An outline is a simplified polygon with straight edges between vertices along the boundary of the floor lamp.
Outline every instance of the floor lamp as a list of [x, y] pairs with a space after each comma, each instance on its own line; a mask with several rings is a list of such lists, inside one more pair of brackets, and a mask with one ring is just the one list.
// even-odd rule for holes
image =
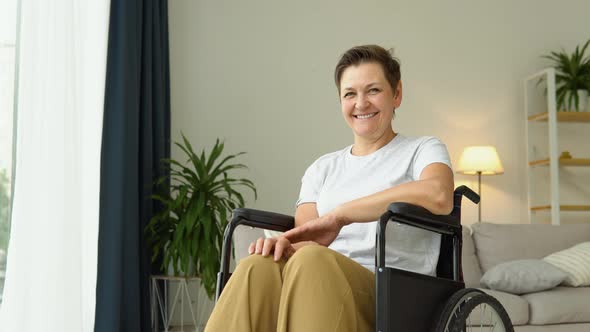
[[481, 175], [498, 175], [504, 173], [504, 171], [496, 149], [492, 146], [472, 146], [464, 149], [462, 153], [459, 161], [457, 173], [469, 175], [478, 175], [478, 193], [480, 196], [480, 202], [478, 205], [478, 222], [481, 222], [481, 207], [482, 203], [481, 196]]

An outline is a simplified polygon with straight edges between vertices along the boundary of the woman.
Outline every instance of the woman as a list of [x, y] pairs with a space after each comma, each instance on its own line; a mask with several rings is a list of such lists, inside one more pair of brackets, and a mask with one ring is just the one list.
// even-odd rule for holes
[[[367, 45], [352, 48], [343, 54], [335, 69], [335, 79], [340, 98], [342, 115], [354, 134], [354, 144], [342, 150], [324, 155], [314, 162], [304, 174], [295, 216], [295, 228], [275, 238], [260, 239], [250, 245], [250, 256], [241, 261], [224, 290], [209, 320], [206, 331], [374, 331], [375, 301], [374, 263], [376, 222], [391, 202], [405, 202], [422, 206], [435, 214], [449, 214], [452, 209], [454, 184], [448, 153], [444, 144], [434, 137], [406, 137], [392, 130], [392, 121], [402, 99], [399, 63], [381, 46]], [[429, 232], [398, 224], [387, 229], [386, 265], [430, 275], [435, 275], [441, 236]]]

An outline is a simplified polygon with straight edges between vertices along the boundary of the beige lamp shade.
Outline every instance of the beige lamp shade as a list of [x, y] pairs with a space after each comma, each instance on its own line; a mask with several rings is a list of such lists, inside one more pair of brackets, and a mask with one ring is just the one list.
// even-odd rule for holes
[[493, 146], [472, 146], [464, 149], [459, 161], [457, 172], [462, 174], [473, 175], [478, 174], [480, 171], [482, 175], [495, 175], [504, 173], [504, 170], [496, 150]]

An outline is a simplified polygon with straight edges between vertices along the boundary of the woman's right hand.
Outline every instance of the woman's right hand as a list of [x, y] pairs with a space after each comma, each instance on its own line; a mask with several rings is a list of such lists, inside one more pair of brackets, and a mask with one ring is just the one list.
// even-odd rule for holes
[[273, 257], [275, 261], [279, 261], [283, 257], [286, 259], [293, 255], [296, 250], [289, 240], [281, 236], [270, 238], [260, 238], [255, 242], [251, 243], [248, 250], [249, 254], [259, 254], [265, 256], [269, 256], [272, 251]]

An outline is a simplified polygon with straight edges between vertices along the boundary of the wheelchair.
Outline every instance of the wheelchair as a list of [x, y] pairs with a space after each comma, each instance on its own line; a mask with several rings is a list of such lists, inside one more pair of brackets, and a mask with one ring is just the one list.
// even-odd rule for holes
[[[392, 203], [378, 221], [376, 239], [375, 269], [376, 295], [376, 323], [375, 330], [381, 332], [399, 331], [408, 332], [420, 332], [424, 331], [441, 332], [477, 331], [514, 332], [513, 327], [506, 311], [496, 299], [480, 290], [465, 288], [461, 268], [462, 228], [460, 222], [462, 196], [465, 196], [475, 203], [479, 203], [479, 196], [466, 186], [460, 186], [454, 192], [454, 208], [450, 215], [435, 215], [422, 207], [406, 203]], [[441, 247], [435, 277], [385, 266], [385, 229], [390, 221], [423, 229], [441, 234]], [[233, 233], [237, 226], [242, 225], [271, 230], [284, 232], [294, 227], [294, 217], [276, 213], [243, 208], [234, 209], [232, 219], [226, 227], [223, 240], [221, 269], [217, 276], [216, 302], [231, 275], [229, 268]]]

